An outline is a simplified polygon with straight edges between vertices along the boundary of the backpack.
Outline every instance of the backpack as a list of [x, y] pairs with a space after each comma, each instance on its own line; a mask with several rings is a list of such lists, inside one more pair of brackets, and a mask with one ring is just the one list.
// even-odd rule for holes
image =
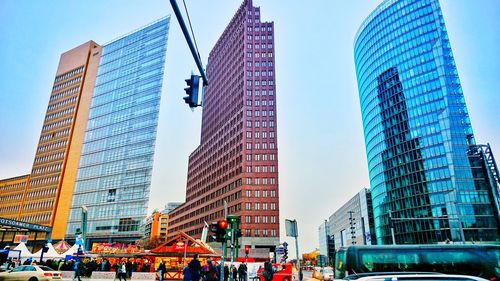
[[272, 276], [268, 270], [263, 270], [262, 272], [262, 276], [267, 280], [271, 280], [272, 278]]

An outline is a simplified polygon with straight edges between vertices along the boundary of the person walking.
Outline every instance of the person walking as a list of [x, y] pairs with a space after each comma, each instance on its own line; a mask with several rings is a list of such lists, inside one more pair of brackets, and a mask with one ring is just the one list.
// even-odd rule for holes
[[78, 259], [74, 264], [74, 276], [72, 280], [76, 280], [81, 281], [81, 265], [80, 265], [81, 263]]
[[229, 277], [229, 268], [227, 264], [225, 264], [224, 267], [224, 281], [228, 281]]
[[216, 281], [218, 280], [217, 275], [217, 270], [213, 262], [209, 259], [207, 261], [207, 265], [208, 265], [207, 269], [205, 272], [205, 281]]
[[235, 265], [232, 265], [231, 269], [232, 277], [232, 281], [236, 281], [237, 279], [238, 271]]
[[165, 275], [166, 268], [165, 263], [164, 265], [163, 261], [160, 261], [159, 265], [157, 271], [158, 269], [159, 280], [162, 281], [163, 279], [164, 273]]
[[118, 277], [120, 281], [122, 280], [122, 277], [124, 281], [126, 281], [127, 274], [127, 270], [125, 262], [122, 262], [118, 267]]
[[273, 267], [269, 260], [264, 263], [264, 270], [262, 272], [262, 276], [264, 277], [265, 281], [271, 281], [273, 278]]
[[191, 281], [200, 281], [202, 274], [202, 267], [200, 262], [198, 259], [198, 254], [195, 254], [194, 259], [189, 262], [188, 266], [189, 272], [190, 270]]
[[247, 271], [247, 267], [245, 263], [244, 262], [240, 264], [238, 268], [239, 281], [246, 281]]

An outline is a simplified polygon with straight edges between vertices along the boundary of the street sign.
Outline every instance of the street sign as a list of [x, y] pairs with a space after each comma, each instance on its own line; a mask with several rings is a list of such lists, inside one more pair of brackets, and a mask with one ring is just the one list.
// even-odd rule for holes
[[276, 248], [276, 254], [280, 254], [280, 255], [284, 254], [284, 247], [282, 246], [280, 246]]
[[292, 220], [286, 219], [285, 221], [286, 235], [289, 236], [294, 237], [298, 237], [297, 225], [297, 221], [296, 220]]

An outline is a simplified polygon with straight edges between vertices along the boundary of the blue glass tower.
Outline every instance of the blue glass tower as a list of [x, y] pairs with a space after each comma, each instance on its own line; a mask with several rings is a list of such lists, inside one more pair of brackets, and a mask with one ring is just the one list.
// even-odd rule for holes
[[394, 220], [395, 243], [436, 243], [448, 240], [457, 241], [499, 241], [498, 195], [477, 158], [469, 156], [470, 148], [475, 145], [473, 133], [446, 29], [438, 0], [386, 0], [364, 21], [355, 38], [354, 54], [370, 178], [377, 240], [378, 244], [392, 244], [389, 213], [395, 218], [407, 220]]
[[90, 243], [100, 241], [134, 241], [141, 237], [140, 226], [147, 215], [155, 143], [170, 18], [166, 17], [130, 34], [124, 36], [104, 46], [102, 50], [79, 166], [67, 230], [67, 237], [73, 238], [76, 228], [80, 228], [82, 205], [88, 208], [87, 237]]

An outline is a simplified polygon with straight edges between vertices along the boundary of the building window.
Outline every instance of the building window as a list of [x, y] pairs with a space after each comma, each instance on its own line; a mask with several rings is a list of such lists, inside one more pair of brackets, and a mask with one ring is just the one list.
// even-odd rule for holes
[[251, 216], [246, 216], [245, 219], [246, 224], [247, 223], [251, 223]]

